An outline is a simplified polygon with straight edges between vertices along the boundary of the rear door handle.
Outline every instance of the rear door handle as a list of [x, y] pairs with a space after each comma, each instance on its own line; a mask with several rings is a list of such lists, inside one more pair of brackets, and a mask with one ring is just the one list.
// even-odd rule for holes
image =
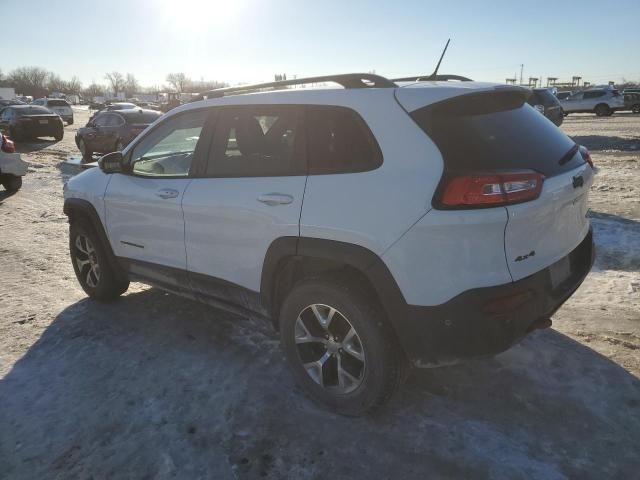
[[157, 196], [163, 199], [170, 199], [175, 198], [179, 196], [179, 192], [178, 190], [166, 188], [167, 189], [161, 189], [156, 192]]
[[268, 193], [270, 194], [265, 194], [258, 196], [257, 200], [267, 205], [271, 206], [284, 205], [292, 203], [293, 199], [291, 195], [286, 194], [274, 193]]

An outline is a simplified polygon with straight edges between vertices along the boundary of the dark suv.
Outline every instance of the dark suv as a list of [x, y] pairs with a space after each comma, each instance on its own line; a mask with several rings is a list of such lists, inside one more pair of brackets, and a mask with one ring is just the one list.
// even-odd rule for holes
[[532, 89], [532, 93], [527, 102], [550, 120], [558, 127], [562, 124], [564, 116], [563, 110], [557, 97], [553, 94], [551, 90], [544, 88], [537, 88]]
[[98, 113], [89, 121], [85, 127], [79, 129], [76, 135], [76, 143], [84, 158], [89, 160], [94, 152], [101, 153], [108, 153], [121, 150], [148, 126], [161, 116], [161, 112], [143, 109], [129, 109], [114, 111], [103, 111]]

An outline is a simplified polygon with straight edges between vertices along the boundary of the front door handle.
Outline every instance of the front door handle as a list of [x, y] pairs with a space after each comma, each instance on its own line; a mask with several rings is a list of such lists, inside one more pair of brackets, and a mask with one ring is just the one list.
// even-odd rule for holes
[[267, 205], [271, 206], [284, 205], [292, 203], [293, 199], [292, 195], [277, 193], [268, 193], [270, 194], [265, 194], [258, 196], [257, 200]]
[[166, 188], [167, 189], [161, 189], [156, 192], [157, 196], [163, 199], [170, 199], [175, 198], [179, 196], [179, 192], [178, 190]]

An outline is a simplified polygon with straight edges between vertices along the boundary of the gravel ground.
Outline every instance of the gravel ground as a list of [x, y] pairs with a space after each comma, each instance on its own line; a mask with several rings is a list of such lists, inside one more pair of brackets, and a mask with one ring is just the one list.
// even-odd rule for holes
[[489, 478], [493, 479], [634, 478], [640, 470], [640, 290], [640, 115], [617, 114], [609, 119], [580, 114], [568, 117], [562, 129], [590, 148], [599, 170], [591, 196], [592, 217], [599, 257], [592, 273], [576, 294], [554, 317], [554, 328], [534, 333], [509, 351], [492, 359], [432, 370], [414, 371], [390, 406], [372, 418], [346, 419], [326, 412], [307, 399], [294, 385], [280, 352], [276, 335], [261, 320], [234, 316], [135, 283], [122, 300], [107, 306], [88, 300], [77, 285], [67, 252], [67, 223], [62, 211], [62, 184], [79, 170], [73, 135], [78, 125], [86, 123], [88, 112], [76, 111], [76, 125], [66, 127], [63, 141], [25, 144], [18, 147], [30, 165], [22, 190], [11, 197], [0, 191], [0, 478], [8, 479], [213, 478], [319, 479], [324, 478]]

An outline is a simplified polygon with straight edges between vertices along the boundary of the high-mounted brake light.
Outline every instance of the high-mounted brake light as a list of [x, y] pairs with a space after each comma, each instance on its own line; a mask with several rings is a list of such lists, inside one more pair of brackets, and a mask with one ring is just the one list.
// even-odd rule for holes
[[584, 146], [579, 146], [579, 150], [583, 159], [592, 167], [590, 168], [594, 168], [594, 164], [592, 158], [588, 149]]
[[471, 207], [507, 205], [536, 199], [540, 194], [544, 178], [541, 174], [528, 170], [515, 172], [502, 172], [456, 176], [449, 179], [442, 190], [441, 203], [444, 207]]
[[6, 153], [15, 153], [15, 150], [16, 151], [14, 142], [5, 136], [4, 136], [0, 134], [0, 142], [2, 151]]

